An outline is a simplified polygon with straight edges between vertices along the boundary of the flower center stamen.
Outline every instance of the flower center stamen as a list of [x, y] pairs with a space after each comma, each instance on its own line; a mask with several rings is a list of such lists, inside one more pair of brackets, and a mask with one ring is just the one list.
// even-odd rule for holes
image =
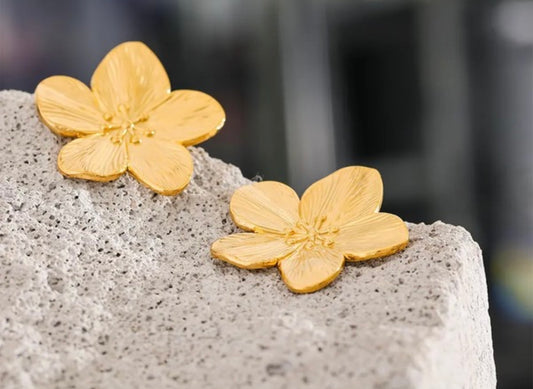
[[327, 220], [327, 216], [322, 216], [314, 219], [312, 224], [299, 221], [296, 224], [293, 228], [286, 231], [284, 236], [286, 244], [303, 244], [305, 248], [311, 248], [317, 245], [329, 248], [333, 247], [335, 243], [334, 239], [339, 231], [339, 228], [326, 225]]
[[[136, 125], [146, 122], [149, 118], [148, 114], [144, 113], [132, 119], [129, 112], [131, 108], [126, 104], [119, 104], [116, 109], [116, 113], [107, 112], [103, 114], [103, 119], [108, 123], [101, 126], [104, 134], [112, 133], [110, 139], [114, 143], [120, 144], [126, 140], [130, 143], [134, 144], [138, 144], [142, 143], [142, 137], [151, 137], [155, 135], [155, 131], [151, 129], [141, 128]], [[117, 122], [113, 123], [113, 119], [118, 118]], [[119, 119], [121, 122], [117, 123]]]

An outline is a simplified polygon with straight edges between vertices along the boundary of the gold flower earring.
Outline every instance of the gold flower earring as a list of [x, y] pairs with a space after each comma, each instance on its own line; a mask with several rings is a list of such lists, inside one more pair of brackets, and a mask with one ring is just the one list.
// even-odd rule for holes
[[58, 156], [58, 169], [64, 176], [99, 181], [111, 181], [128, 171], [146, 186], [163, 195], [174, 195], [183, 190], [189, 183], [193, 170], [192, 159], [186, 147], [200, 143], [215, 135], [224, 124], [225, 114], [219, 103], [207, 94], [191, 90], [178, 90], [171, 92], [170, 83], [164, 68], [153, 52], [141, 42], [125, 42], [110, 51], [98, 66], [91, 79], [91, 89], [76, 79], [65, 76], [52, 76], [42, 81], [37, 87], [35, 93], [36, 104], [42, 121], [55, 133], [64, 136], [77, 138], [63, 147]]
[[311, 185], [305, 192], [300, 200], [291, 188], [281, 183], [269, 181], [255, 183], [237, 189], [233, 195], [230, 204], [230, 213], [236, 225], [247, 232], [234, 234], [220, 239], [212, 244], [211, 252], [214, 257], [244, 269], [254, 269], [278, 266], [283, 280], [292, 292], [307, 293], [321, 289], [333, 281], [340, 273], [346, 261], [360, 261], [392, 254], [406, 247], [408, 240], [408, 230], [404, 222], [398, 216], [379, 212], [383, 195], [383, 186], [379, 171], [370, 168], [353, 166], [341, 169]]

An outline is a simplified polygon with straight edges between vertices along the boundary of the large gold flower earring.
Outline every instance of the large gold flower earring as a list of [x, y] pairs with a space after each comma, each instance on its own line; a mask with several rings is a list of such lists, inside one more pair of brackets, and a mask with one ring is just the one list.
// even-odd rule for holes
[[192, 158], [185, 147], [202, 142], [216, 134], [226, 121], [224, 111], [217, 101], [205, 93], [191, 90], [178, 90], [171, 92], [170, 83], [164, 68], [153, 52], [141, 42], [125, 42], [110, 51], [95, 70], [91, 80], [91, 89], [78, 80], [65, 76], [53, 76], [42, 81], [36, 89], [35, 95], [38, 111], [42, 120], [51, 130], [59, 135], [79, 138], [62, 147], [58, 157], [58, 168], [64, 176], [99, 181], [111, 181], [128, 171], [146, 186], [163, 195], [175, 195], [188, 186], [193, 170]]

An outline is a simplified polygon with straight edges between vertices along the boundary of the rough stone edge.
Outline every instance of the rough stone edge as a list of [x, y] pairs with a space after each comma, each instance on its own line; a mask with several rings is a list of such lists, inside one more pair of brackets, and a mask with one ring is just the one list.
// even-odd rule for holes
[[[453, 245], [460, 250], [450, 263], [454, 268], [454, 282], [446, 286], [456, 290], [449, 293], [450, 297], [470, 294], [470, 299], [451, 299], [447, 311], [441, 314], [448, 316], [448, 320], [443, 320], [443, 325], [434, 328], [431, 338], [427, 338], [426, 347], [427, 352], [415, 359], [413, 369], [410, 370], [410, 380], [415, 388], [430, 388], [434, 389], [467, 388], [475, 389], [496, 388], [496, 374], [492, 341], [491, 326], [488, 310], [488, 292], [481, 248], [465, 228], [437, 221], [427, 226], [446, 228], [454, 238], [454, 242], [464, 241], [462, 245]], [[446, 349], [446, 354], [440, 351]]]

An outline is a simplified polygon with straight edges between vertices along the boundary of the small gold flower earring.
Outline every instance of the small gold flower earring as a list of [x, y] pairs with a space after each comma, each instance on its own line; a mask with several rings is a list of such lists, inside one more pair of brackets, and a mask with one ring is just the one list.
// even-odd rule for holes
[[383, 195], [383, 186], [379, 172], [371, 168], [351, 166], [339, 170], [311, 185], [305, 192], [300, 200], [291, 188], [281, 183], [269, 181], [255, 183], [237, 189], [230, 202], [230, 213], [236, 225], [248, 232], [238, 233], [221, 238], [212, 244], [211, 251], [213, 256], [241, 268], [252, 269], [271, 267], [277, 265], [284, 281], [290, 290], [297, 293], [307, 293], [321, 289], [333, 281], [340, 274], [345, 261], [360, 261], [392, 254], [406, 247], [408, 240], [408, 230], [404, 222], [398, 216], [379, 212]]

